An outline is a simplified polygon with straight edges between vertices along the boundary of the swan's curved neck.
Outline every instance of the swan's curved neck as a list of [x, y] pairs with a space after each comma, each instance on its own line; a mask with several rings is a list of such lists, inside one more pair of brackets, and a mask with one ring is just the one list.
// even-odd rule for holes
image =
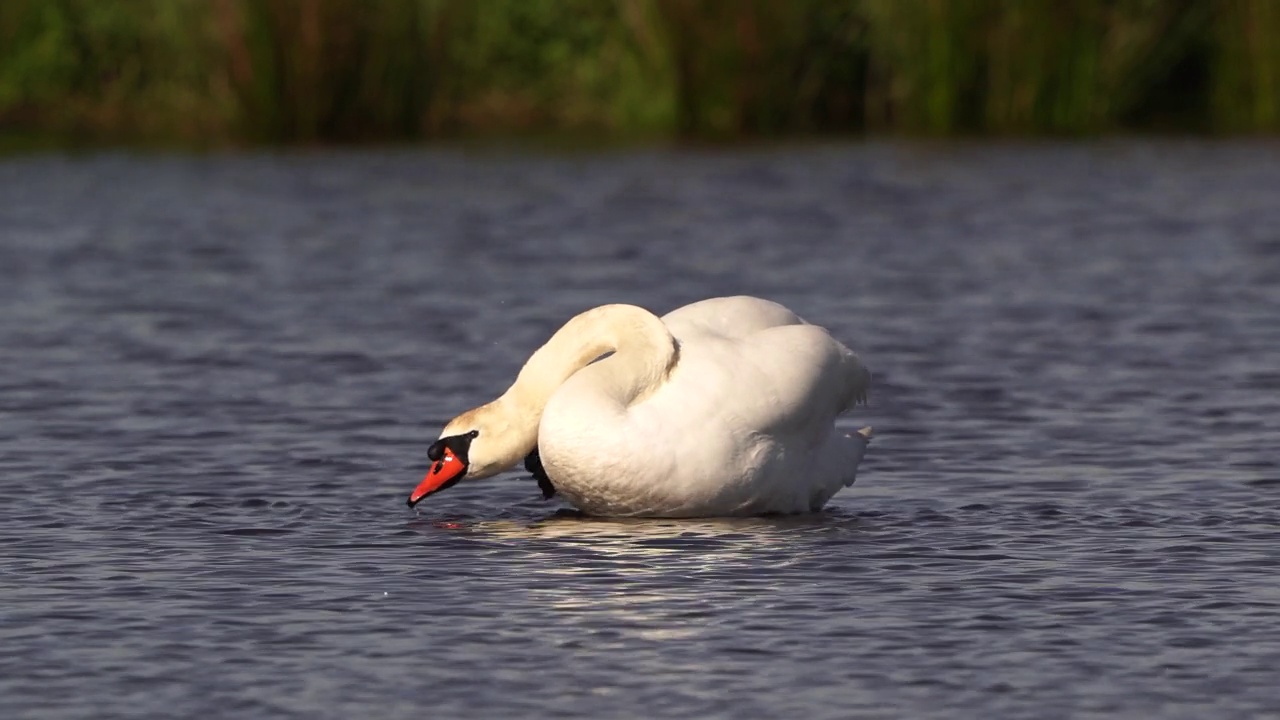
[[665, 379], [676, 360], [676, 341], [655, 314], [634, 305], [605, 305], [575, 316], [531, 356], [505, 396], [540, 413], [551, 394], [573, 374], [610, 352], [608, 377], [616, 381], [611, 389], [619, 403], [629, 405]]
[[630, 405], [666, 379], [677, 358], [677, 343], [660, 319], [648, 311], [632, 305], [613, 304], [595, 308], [573, 317], [528, 359], [514, 383], [502, 397], [539, 415], [553, 392], [578, 370], [609, 353], [614, 353], [608, 358], [610, 387], [604, 388], [623, 406]]
[[624, 408], [641, 399], [663, 382], [677, 361], [678, 351], [676, 341], [660, 319], [648, 311], [634, 305], [612, 304], [591, 309], [572, 318], [529, 358], [514, 382], [502, 396], [490, 403], [455, 418], [441, 435], [465, 433], [480, 422], [502, 435], [502, 464], [510, 468], [536, 447], [542, 412], [554, 392], [572, 375], [606, 354], [613, 354], [601, 361], [596, 388]]

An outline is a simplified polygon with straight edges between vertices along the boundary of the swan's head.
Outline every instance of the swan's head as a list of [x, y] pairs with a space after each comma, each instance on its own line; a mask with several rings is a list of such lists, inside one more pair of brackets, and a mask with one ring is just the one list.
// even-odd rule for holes
[[443, 436], [430, 446], [427, 453], [432, 464], [427, 474], [411, 494], [407, 502], [410, 508], [429, 495], [445, 490], [463, 479], [471, 469], [471, 446], [480, 433], [476, 429], [462, 434]]
[[411, 508], [424, 498], [453, 486], [463, 479], [479, 479], [489, 477], [509, 469], [522, 460], [536, 443], [536, 424], [531, 438], [516, 430], [505, 403], [497, 401], [459, 416], [449, 423], [427, 452], [431, 465], [426, 475], [410, 495], [407, 502]]

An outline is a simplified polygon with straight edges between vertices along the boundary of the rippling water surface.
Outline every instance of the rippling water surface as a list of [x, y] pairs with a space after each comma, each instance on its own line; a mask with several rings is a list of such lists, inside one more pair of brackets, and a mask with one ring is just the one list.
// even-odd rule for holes
[[[1280, 146], [1166, 143], [949, 147], [875, 145], [730, 152], [643, 152], [573, 157], [387, 152], [182, 158], [116, 156], [11, 159], [0, 163], [0, 697], [6, 717], [752, 717], [849, 718], [1255, 717], [1280, 708]], [[442, 421], [501, 392], [530, 351], [573, 313], [604, 302], [636, 302], [661, 312], [703, 297], [738, 292], [773, 297], [847, 341], [876, 373], [871, 403], [848, 420], [877, 430], [858, 482], [818, 516], [717, 521], [603, 521], [575, 517], [520, 473], [454, 488], [409, 511], [404, 505]]]

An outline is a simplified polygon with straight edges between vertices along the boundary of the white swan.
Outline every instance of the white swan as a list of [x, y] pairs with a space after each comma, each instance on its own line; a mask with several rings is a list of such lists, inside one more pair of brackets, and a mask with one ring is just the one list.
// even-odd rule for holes
[[465, 478], [484, 478], [512, 468], [536, 450], [552, 488], [585, 513], [610, 516], [695, 517], [819, 511], [839, 489], [851, 485], [870, 438], [870, 427], [849, 436], [834, 429], [835, 418], [866, 398], [871, 376], [854, 352], [779, 304], [752, 297], [706, 299], [659, 317], [637, 306], [617, 304], [600, 306], [572, 318], [529, 358], [512, 386], [499, 398], [451, 420], [427, 453], [434, 465], [408, 498], [409, 506]]

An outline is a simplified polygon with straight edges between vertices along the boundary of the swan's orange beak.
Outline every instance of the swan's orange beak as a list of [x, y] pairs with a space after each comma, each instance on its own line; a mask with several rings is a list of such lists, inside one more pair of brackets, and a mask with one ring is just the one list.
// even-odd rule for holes
[[446, 448], [441, 456], [433, 465], [425, 477], [413, 491], [408, 499], [407, 503], [410, 508], [427, 496], [450, 487], [461, 479], [467, 468], [466, 464], [455, 455], [453, 451]]

